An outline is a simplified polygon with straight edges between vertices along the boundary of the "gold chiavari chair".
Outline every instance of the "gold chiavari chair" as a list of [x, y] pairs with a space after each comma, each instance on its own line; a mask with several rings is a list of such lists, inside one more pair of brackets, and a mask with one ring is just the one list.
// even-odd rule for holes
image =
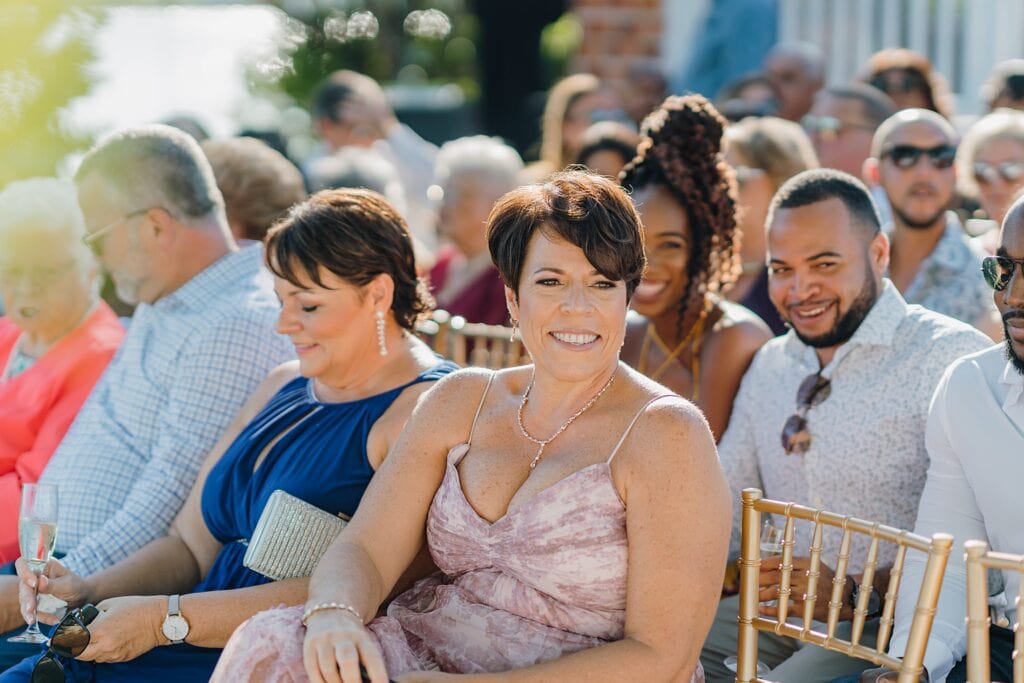
[[498, 369], [518, 366], [530, 362], [518, 334], [513, 338], [513, 328], [497, 325], [470, 323], [460, 316], [453, 316], [449, 322], [447, 336], [447, 357], [462, 366], [474, 366]]
[[[750, 683], [763, 680], [756, 677], [759, 631], [765, 631], [843, 653], [898, 672], [898, 683], [916, 683], [922, 670], [925, 650], [952, 541], [948, 534], [936, 534], [931, 539], [883, 525], [795, 504], [765, 499], [759, 489], [751, 488], [742, 492], [742, 542], [740, 564], [740, 591], [737, 683]], [[892, 631], [895, 605], [907, 549], [914, 549], [929, 555], [905, 654], [902, 660], [886, 654], [885, 650]], [[774, 618], [758, 615], [761, 516], [763, 512], [785, 518], [780, 573], [780, 593]], [[788, 623], [790, 602], [795, 520], [805, 520], [814, 524], [810, 553], [809, 581], [800, 624]], [[866, 535], [870, 541], [849, 641], [839, 638], [836, 634], [843, 597], [853, 532]], [[861, 640], [868, 612], [868, 602], [877, 566], [879, 541], [891, 542], [898, 547], [884, 599], [875, 646], [862, 645]], [[818, 582], [822, 551], [822, 534], [825, 526], [843, 529], [829, 601], [825, 633], [815, 629], [813, 623], [814, 606], [818, 599]]]
[[[990, 551], [986, 543], [979, 540], [969, 540], [964, 543], [966, 570], [967, 609], [967, 682], [972, 683], [990, 683], [990, 665], [989, 634], [990, 620], [987, 573], [989, 569], [1021, 572], [1021, 586], [1024, 586], [1024, 556]], [[1020, 611], [1021, 601], [1019, 595], [1015, 604], [1017, 611], [1017, 622], [1014, 626], [1013, 683], [1024, 683], [1024, 630], [1020, 626]]]

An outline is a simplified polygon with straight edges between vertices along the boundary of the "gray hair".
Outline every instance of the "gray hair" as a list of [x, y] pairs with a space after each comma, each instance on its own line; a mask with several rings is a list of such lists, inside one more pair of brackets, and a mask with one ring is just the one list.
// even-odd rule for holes
[[825, 76], [825, 55], [821, 48], [812, 43], [801, 41], [784, 41], [777, 44], [771, 48], [764, 60], [766, 64], [774, 58], [779, 56], [796, 57], [809, 77], [813, 79], [824, 80]]
[[369, 189], [385, 196], [388, 200], [403, 216], [407, 216], [407, 204], [405, 190], [397, 170], [391, 162], [380, 154], [372, 150], [353, 146], [342, 148], [329, 155], [316, 160], [308, 168], [308, 179], [311, 192], [315, 193], [322, 190], [347, 188], [354, 189]]
[[94, 265], [93, 256], [83, 243], [82, 238], [85, 234], [84, 220], [79, 207], [75, 185], [68, 180], [59, 180], [55, 178], [34, 178], [10, 183], [0, 193], [0, 254], [9, 253], [11, 239], [28, 236], [45, 249], [54, 244], [67, 244], [76, 263], [81, 266]]
[[497, 138], [479, 135], [459, 138], [446, 143], [439, 150], [435, 164], [435, 182], [441, 186], [456, 176], [469, 176], [480, 179], [490, 184], [499, 196], [519, 186], [519, 177], [523, 167], [522, 159], [514, 149]]
[[977, 152], [982, 146], [995, 139], [1011, 140], [1024, 145], [1024, 111], [1013, 109], [1001, 108], [977, 120], [965, 133], [957, 153], [956, 163], [958, 171], [957, 178], [961, 191], [970, 196], [977, 196], [978, 188], [973, 176], [973, 166]]
[[178, 129], [160, 123], [128, 129], [114, 134], [101, 141], [86, 155], [75, 176], [78, 182], [89, 176], [97, 175], [123, 203], [124, 210], [137, 210], [160, 207], [182, 222], [206, 217], [217, 212], [223, 220], [224, 204], [210, 165], [195, 139]]

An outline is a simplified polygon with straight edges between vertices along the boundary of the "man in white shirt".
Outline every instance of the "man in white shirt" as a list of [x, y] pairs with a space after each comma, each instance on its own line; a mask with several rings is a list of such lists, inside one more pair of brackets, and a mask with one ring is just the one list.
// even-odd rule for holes
[[[762, 346], [744, 377], [729, 425], [718, 450], [738, 504], [741, 489], [756, 485], [770, 498], [793, 501], [903, 528], [911, 526], [928, 464], [923, 435], [929, 400], [944, 368], [959, 356], [987, 347], [989, 340], [970, 326], [917, 306], [906, 304], [894, 286], [882, 277], [888, 264], [888, 244], [867, 188], [856, 178], [838, 171], [821, 169], [801, 173], [786, 183], [774, 197], [768, 219], [769, 295], [792, 330]], [[761, 633], [759, 658], [772, 669], [770, 679], [789, 682], [823, 681], [864, 670], [871, 664], [811, 646], [798, 651], [793, 641]], [[722, 667], [723, 657], [736, 652], [738, 599], [723, 600], [702, 656], [708, 682], [732, 680], [733, 674]], [[830, 586], [841, 534], [826, 532], [819, 585]], [[762, 567], [761, 601], [777, 598], [778, 558], [768, 558]], [[806, 587], [807, 557], [794, 557], [793, 612], [798, 614]], [[858, 538], [852, 545], [848, 572], [856, 576], [862, 571], [868, 543]], [[810, 548], [811, 525], [796, 526], [795, 554], [805, 555]], [[841, 618], [852, 618], [852, 581], [848, 581]], [[893, 548], [879, 548], [879, 567], [892, 564]], [[828, 601], [818, 600], [816, 617], [823, 621]], [[879, 570], [875, 592], [884, 587], [888, 572]], [[739, 513], [734, 515], [734, 548], [738, 548]]]
[[[949, 367], [935, 392], [928, 418], [926, 439], [930, 464], [914, 530], [926, 536], [939, 531], [954, 534], [955, 548], [949, 559], [938, 606], [926, 652], [925, 665], [933, 681], [965, 682], [966, 618], [965, 571], [961, 544], [970, 539], [986, 540], [995, 551], [1024, 554], [1024, 530], [1019, 503], [1019, 483], [1024, 480], [1024, 272], [1018, 270], [1024, 263], [1024, 201], [1017, 201], [1005, 217], [997, 255], [986, 259], [983, 267], [1004, 325], [1006, 343], [962, 358]], [[904, 655], [917, 592], [923, 573], [923, 562], [908, 554], [889, 652], [895, 656]], [[1012, 631], [992, 626], [992, 680], [1011, 680]], [[1020, 591], [1020, 575], [1014, 572], [1004, 572], [1005, 598], [1011, 610]], [[864, 681], [882, 680], [874, 670]]]

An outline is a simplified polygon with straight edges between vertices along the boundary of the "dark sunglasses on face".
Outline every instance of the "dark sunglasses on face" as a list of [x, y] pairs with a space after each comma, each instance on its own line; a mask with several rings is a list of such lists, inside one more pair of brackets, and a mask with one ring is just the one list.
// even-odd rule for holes
[[810, 448], [812, 437], [808, 430], [806, 415], [811, 408], [821, 404], [831, 395], [831, 384], [830, 379], [823, 377], [820, 371], [809, 376], [802, 381], [798, 390], [796, 412], [787, 419], [784, 425], [781, 437], [782, 446], [787, 455], [797, 454], [802, 456]]
[[1001, 178], [1008, 183], [1012, 183], [1021, 179], [1024, 174], [1024, 163], [1011, 161], [1007, 161], [995, 165], [984, 162], [974, 162], [972, 171], [975, 181], [980, 184], [989, 184], [994, 183]]
[[881, 159], [889, 158], [898, 168], [905, 169], [913, 168], [922, 156], [926, 156], [934, 169], [948, 169], [953, 165], [956, 154], [956, 148], [951, 145], [940, 145], [930, 148], [923, 148], [911, 145], [894, 145], [881, 153]]
[[892, 70], [879, 72], [870, 81], [870, 85], [888, 94], [905, 94], [917, 91], [927, 91], [928, 85], [923, 76], [915, 70]]
[[1024, 74], [1014, 74], [1007, 77], [1004, 82], [1004, 87], [1000, 95], [1008, 97], [1013, 100], [1020, 100], [1024, 99]]
[[995, 291], [1002, 291], [1008, 286], [1013, 276], [1014, 272], [1016, 266], [1020, 266], [1024, 275], [1024, 259], [1013, 259], [1002, 256], [987, 256], [982, 261], [982, 273], [987, 284]]
[[63, 663], [59, 659], [78, 657], [87, 647], [90, 641], [90, 635], [87, 627], [100, 613], [95, 606], [88, 604], [80, 608], [69, 611], [54, 629], [46, 652], [37, 662], [32, 671], [31, 683], [64, 683], [66, 677]]

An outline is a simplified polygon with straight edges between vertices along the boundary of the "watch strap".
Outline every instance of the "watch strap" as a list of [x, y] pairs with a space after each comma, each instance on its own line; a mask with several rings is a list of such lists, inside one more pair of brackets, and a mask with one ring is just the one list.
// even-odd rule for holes
[[167, 616], [175, 616], [180, 615], [180, 594], [170, 595], [168, 601], [168, 605]]

